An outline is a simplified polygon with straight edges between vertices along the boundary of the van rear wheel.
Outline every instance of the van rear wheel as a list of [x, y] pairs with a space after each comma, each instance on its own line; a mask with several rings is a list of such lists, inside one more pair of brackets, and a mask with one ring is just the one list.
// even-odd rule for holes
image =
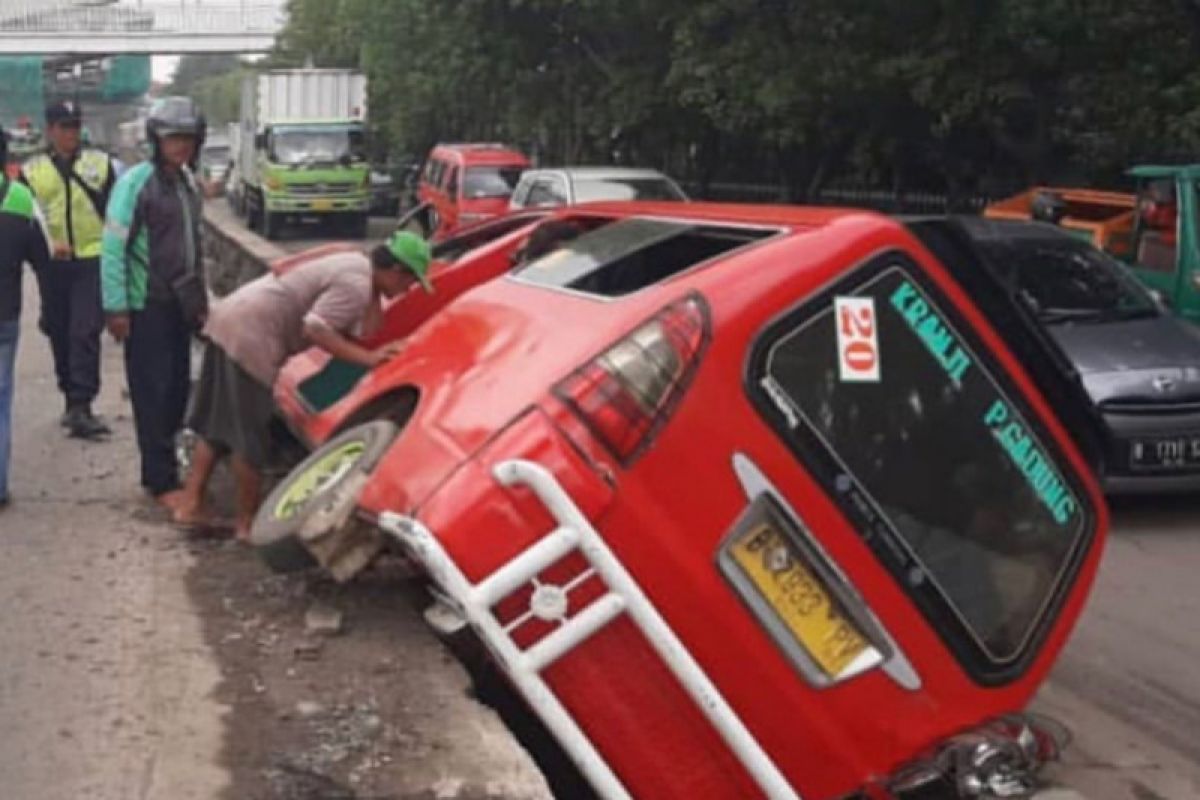
[[317, 562], [305, 543], [331, 531], [312, 531], [307, 523], [340, 499], [339, 490], [372, 470], [393, 442], [400, 428], [394, 423], [383, 419], [357, 426], [334, 438], [315, 451], [290, 473], [272, 492], [259, 510], [251, 530], [250, 540], [269, 567], [277, 572], [291, 572], [316, 566]]

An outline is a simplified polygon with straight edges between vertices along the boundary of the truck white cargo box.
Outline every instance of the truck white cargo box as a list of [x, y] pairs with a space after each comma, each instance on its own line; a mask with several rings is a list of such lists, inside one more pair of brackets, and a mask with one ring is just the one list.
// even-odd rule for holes
[[243, 87], [243, 119], [250, 112], [258, 129], [270, 124], [304, 121], [365, 120], [367, 111], [366, 78], [362, 73], [340, 69], [297, 69], [293, 70], [276, 70], [248, 77]]

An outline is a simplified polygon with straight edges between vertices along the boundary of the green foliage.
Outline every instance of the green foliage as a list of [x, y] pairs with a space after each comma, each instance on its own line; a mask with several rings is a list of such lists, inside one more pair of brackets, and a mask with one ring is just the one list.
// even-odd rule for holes
[[181, 58], [167, 93], [191, 96], [204, 111], [210, 125], [218, 125], [237, 120], [240, 112], [241, 82], [243, 76], [248, 73], [249, 68], [237, 56], [219, 55], [189, 55]]
[[686, 179], [779, 183], [796, 200], [835, 180], [867, 181], [902, 188], [966, 192], [1039, 180], [1115, 181], [1130, 161], [1200, 152], [1200, 4], [1192, 0], [815, 0], [324, 0], [289, 0], [290, 21], [267, 64], [354, 67], [368, 73], [375, 140], [395, 158], [417, 157], [438, 140], [505, 139], [547, 162], [621, 161], [657, 165]]

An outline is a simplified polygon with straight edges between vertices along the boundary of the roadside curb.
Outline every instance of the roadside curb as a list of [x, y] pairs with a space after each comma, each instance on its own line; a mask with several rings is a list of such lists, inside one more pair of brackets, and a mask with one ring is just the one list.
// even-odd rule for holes
[[202, 229], [203, 244], [209, 265], [209, 284], [217, 296], [224, 296], [240, 285], [263, 274], [271, 262], [287, 256], [287, 251], [246, 228], [235, 216], [226, 203], [220, 200], [205, 202]]

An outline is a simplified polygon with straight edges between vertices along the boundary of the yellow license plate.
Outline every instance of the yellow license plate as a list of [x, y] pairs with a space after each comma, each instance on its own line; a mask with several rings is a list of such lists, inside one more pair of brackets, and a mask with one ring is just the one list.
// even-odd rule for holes
[[328, 211], [334, 209], [334, 201], [327, 199], [315, 199], [312, 203], [312, 210], [317, 211]]
[[828, 590], [798, 558], [781, 534], [765, 522], [747, 530], [731, 542], [728, 553], [773, 610], [790, 633], [824, 672], [832, 678], [836, 678], [872, 645], [851, 621], [846, 618], [831, 598]]

